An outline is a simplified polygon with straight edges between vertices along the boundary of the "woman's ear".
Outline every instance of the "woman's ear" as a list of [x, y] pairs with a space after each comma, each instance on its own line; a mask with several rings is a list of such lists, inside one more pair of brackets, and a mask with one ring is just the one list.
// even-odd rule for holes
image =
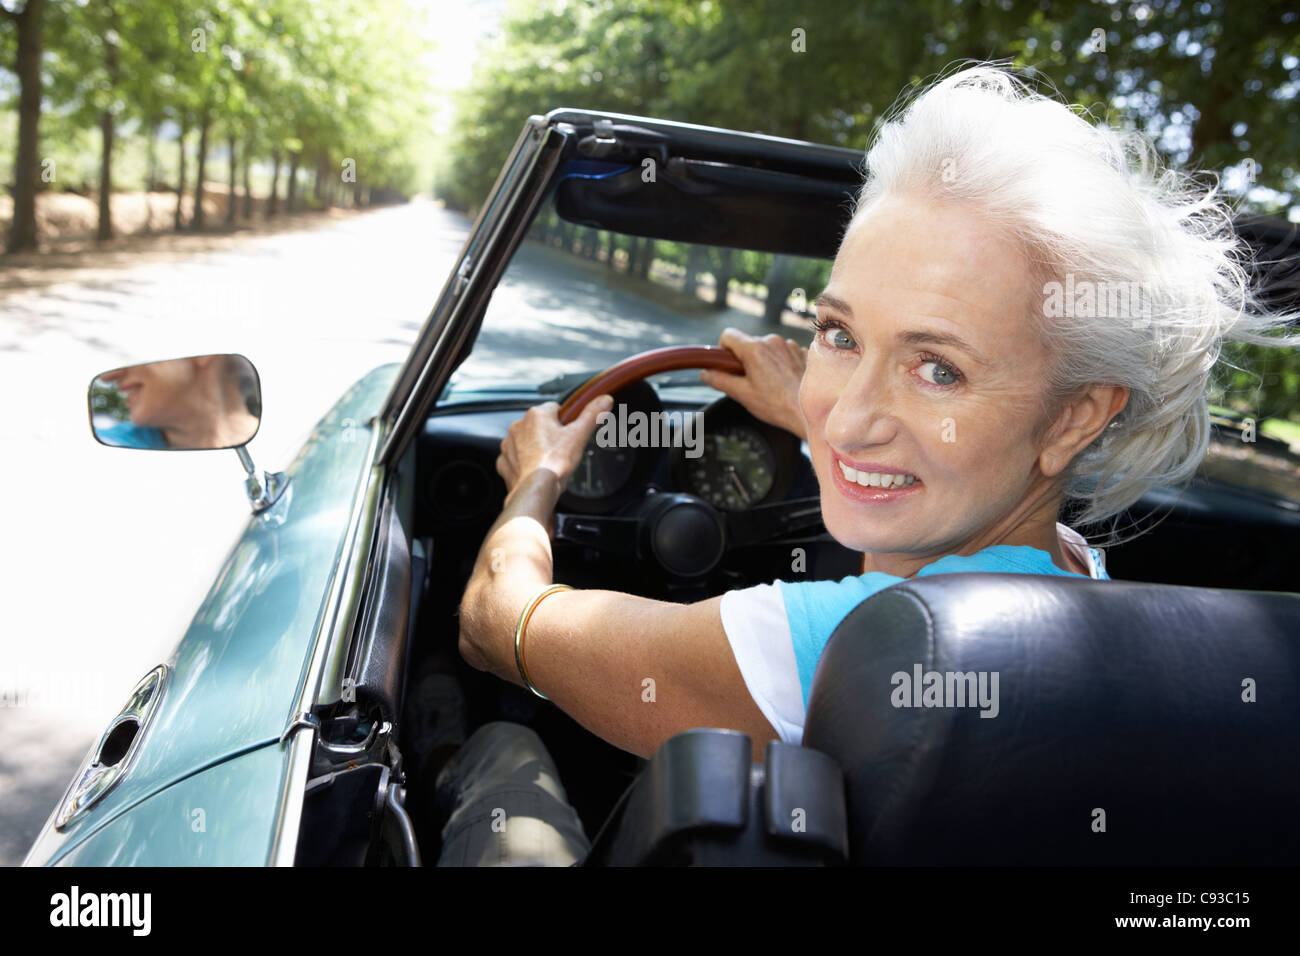
[[1131, 391], [1125, 386], [1094, 384], [1083, 389], [1064, 403], [1046, 438], [1046, 443], [1039, 455], [1039, 468], [1049, 478], [1060, 474], [1081, 451], [1091, 444], [1116, 415], [1126, 406]]

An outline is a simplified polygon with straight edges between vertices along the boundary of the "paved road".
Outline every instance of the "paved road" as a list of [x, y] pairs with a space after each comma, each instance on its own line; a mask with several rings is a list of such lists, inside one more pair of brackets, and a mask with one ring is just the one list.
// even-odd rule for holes
[[19, 863], [84, 754], [139, 677], [168, 654], [187, 626], [248, 514], [234, 452], [148, 453], [100, 447], [89, 436], [85, 395], [88, 382], [99, 371], [132, 362], [233, 350], [250, 356], [261, 373], [266, 417], [249, 449], [259, 468], [284, 468], [316, 419], [350, 383], [374, 365], [404, 359], [469, 229], [466, 221], [425, 202], [345, 218], [322, 228], [237, 241], [224, 250], [187, 257], [143, 255], [141, 264], [0, 297], [0, 447], [5, 448], [2, 484], [4, 543], [0, 560], [4, 613], [0, 626], [0, 792], [0, 864]]
[[[735, 307], [718, 312], [702, 299], [690, 300], [668, 285], [680, 286], [682, 280], [658, 275], [654, 284], [607, 269], [603, 263], [586, 260], [538, 242], [526, 241], [519, 249], [494, 294], [473, 352], [458, 370], [455, 381], [540, 382], [551, 376], [604, 368], [633, 353], [667, 345], [714, 344], [727, 324], [757, 333], [762, 325], [762, 304], [733, 290], [729, 300]], [[808, 334], [793, 328], [786, 333], [807, 342]]]
[[[254, 237], [184, 256], [153, 256], [43, 288], [0, 292], [0, 401], [8, 411], [1, 422], [4, 544], [0, 566], [5, 611], [0, 630], [0, 864], [19, 863], [86, 752], [139, 677], [168, 655], [199, 605], [247, 515], [238, 462], [233, 452], [147, 453], [100, 447], [89, 436], [84, 392], [92, 375], [120, 364], [230, 350], [250, 356], [261, 373], [265, 413], [261, 431], [248, 447], [260, 469], [286, 467], [312, 425], [350, 383], [375, 365], [405, 359], [471, 224], [428, 202], [357, 215], [309, 231]], [[538, 380], [537, 361], [545, 360], [547, 374], [599, 367], [635, 351], [663, 343], [713, 342], [724, 323], [754, 328], [758, 318], [736, 310], [684, 317], [598, 266], [533, 243], [521, 255], [494, 301], [479, 347], [464, 368], [464, 378]]]

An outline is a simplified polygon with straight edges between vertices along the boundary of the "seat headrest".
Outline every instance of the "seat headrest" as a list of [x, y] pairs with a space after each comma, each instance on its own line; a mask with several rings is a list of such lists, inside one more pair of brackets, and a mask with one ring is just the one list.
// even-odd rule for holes
[[860, 604], [836, 629], [820, 658], [810, 695], [803, 743], [838, 759], [846, 774], [852, 860], [865, 864], [1139, 865], [1300, 863], [1300, 594], [1220, 590], [1022, 574], [964, 573], [929, 576], [894, 585]]

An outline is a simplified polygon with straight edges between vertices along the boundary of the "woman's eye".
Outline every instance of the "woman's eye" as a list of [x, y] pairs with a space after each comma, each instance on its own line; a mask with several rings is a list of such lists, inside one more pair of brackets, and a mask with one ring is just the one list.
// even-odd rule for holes
[[829, 325], [821, 330], [826, 342], [835, 350], [852, 350], [857, 344], [851, 334], [842, 325]]
[[955, 385], [961, 378], [955, 370], [941, 362], [931, 360], [925, 362], [919, 367], [918, 372], [924, 380], [932, 384], [940, 386]]

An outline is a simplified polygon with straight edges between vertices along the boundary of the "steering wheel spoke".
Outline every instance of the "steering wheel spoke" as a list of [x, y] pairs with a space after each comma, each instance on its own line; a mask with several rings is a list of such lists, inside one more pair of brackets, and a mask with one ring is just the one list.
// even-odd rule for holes
[[743, 511], [726, 513], [726, 522], [729, 547], [734, 548], [767, 543], [789, 537], [824, 531], [819, 497], [808, 497], [758, 506]]
[[633, 557], [637, 556], [640, 519], [636, 517], [624, 517], [592, 515], [568, 514], [556, 512], [554, 516], [552, 536], [554, 540], [585, 546], [604, 552]]

